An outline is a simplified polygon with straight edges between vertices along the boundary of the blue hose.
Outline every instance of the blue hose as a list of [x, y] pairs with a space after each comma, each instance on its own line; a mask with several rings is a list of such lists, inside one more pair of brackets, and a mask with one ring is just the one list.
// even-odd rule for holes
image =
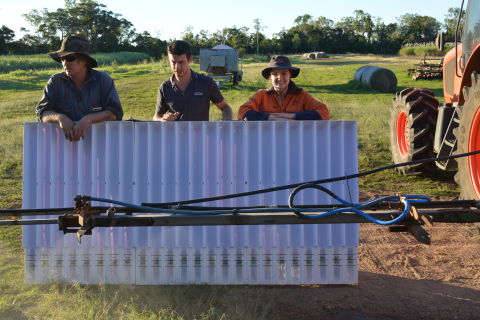
[[419, 195], [407, 195], [404, 197], [400, 198], [396, 196], [390, 196], [397, 199], [392, 198], [387, 201], [394, 201], [398, 200], [404, 204], [404, 209], [400, 215], [394, 219], [385, 221], [376, 219], [361, 210], [365, 204], [377, 203], [386, 200], [381, 200], [381, 198], [372, 200], [349, 207], [345, 208], [334, 209], [322, 214], [316, 215], [302, 215], [302, 218], [309, 219], [319, 219], [333, 215], [345, 212], [351, 212], [356, 213], [365, 218], [371, 222], [381, 225], [390, 225], [395, 224], [403, 220], [409, 212], [411, 207], [411, 203], [423, 203], [431, 201], [428, 197]]
[[[344, 212], [350, 212], [357, 213], [371, 222], [381, 225], [391, 225], [402, 221], [409, 212], [411, 207], [411, 203], [425, 203], [430, 201], [429, 197], [422, 195], [407, 195], [403, 197], [395, 196], [387, 196], [370, 200], [356, 204], [343, 199], [328, 189], [322, 186], [316, 184], [306, 183], [295, 188], [291, 193], [288, 200], [290, 208], [295, 208], [293, 201], [295, 197], [301, 190], [310, 188], [319, 190], [329, 195], [333, 198], [347, 207], [348, 208], [342, 208], [330, 210], [322, 214], [316, 215], [306, 215], [299, 211], [294, 212], [299, 218], [310, 219], [318, 219]], [[402, 202], [404, 205], [404, 209], [399, 216], [391, 220], [379, 220], [374, 218], [361, 210], [362, 209], [366, 209], [381, 202], [385, 202], [386, 201]]]
[[[120, 201], [103, 198], [94, 197], [90, 197], [90, 200], [99, 202], [115, 204], [135, 209], [166, 214], [195, 215], [225, 215], [235, 213], [241, 214], [252, 213], [295, 213], [299, 218], [312, 220], [323, 218], [337, 214], [348, 212], [353, 212], [363, 217], [373, 223], [381, 225], [390, 225], [395, 224], [403, 220], [410, 210], [412, 203], [425, 203], [430, 201], [429, 197], [422, 195], [407, 195], [403, 197], [395, 196], [387, 196], [370, 200], [360, 203], [355, 204], [339, 197], [329, 190], [321, 186], [308, 184], [300, 186], [293, 190], [289, 198], [289, 204], [290, 208], [265, 208], [247, 209], [227, 210], [193, 211], [159, 208], [137, 205]], [[335, 209], [315, 208], [295, 208], [293, 205], [293, 199], [298, 192], [307, 188], [315, 188], [325, 192], [331, 196], [336, 200], [347, 207]], [[385, 201], [394, 202], [401, 202], [404, 206], [402, 213], [397, 217], [391, 220], [384, 221], [373, 218], [362, 210], [368, 208]], [[314, 215], [306, 215], [301, 212], [318, 212], [325, 211], [325, 213]]]

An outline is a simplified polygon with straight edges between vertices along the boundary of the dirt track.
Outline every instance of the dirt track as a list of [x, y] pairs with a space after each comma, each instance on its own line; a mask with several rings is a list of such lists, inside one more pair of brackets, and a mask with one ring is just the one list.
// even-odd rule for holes
[[432, 244], [430, 246], [419, 243], [408, 234], [388, 232], [387, 228], [374, 225], [361, 225], [360, 230], [359, 263], [359, 286], [333, 286], [286, 288], [273, 289], [276, 303], [271, 317], [277, 319], [354, 319], [359, 320], [414, 319], [480, 319], [480, 234], [472, 224], [438, 224], [427, 229], [431, 235]]

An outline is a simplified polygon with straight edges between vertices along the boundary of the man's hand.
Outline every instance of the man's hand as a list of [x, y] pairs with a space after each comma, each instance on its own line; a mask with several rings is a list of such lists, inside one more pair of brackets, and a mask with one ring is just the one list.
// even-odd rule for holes
[[43, 122], [58, 123], [60, 127], [63, 131], [66, 139], [70, 141], [77, 141], [84, 137], [87, 131], [91, 124], [99, 122], [106, 121], [116, 120], [116, 116], [109, 110], [102, 110], [104, 111], [89, 114], [85, 116], [76, 123], [75, 123], [68, 117], [64, 114], [59, 113], [52, 111], [46, 111], [42, 114], [41, 121]]
[[270, 113], [269, 116], [268, 120], [280, 121], [291, 120], [295, 120], [295, 114], [293, 113]]
[[216, 104], [215, 105], [221, 110], [222, 114], [222, 120], [225, 121], [232, 120], [233, 114], [232, 108], [229, 105], [225, 100], [222, 100], [222, 101]]
[[72, 120], [66, 116], [60, 113], [57, 119], [57, 120], [60, 127], [63, 131], [66, 139], [72, 141], [74, 141], [74, 132], [73, 127], [74, 129], [74, 124]]
[[174, 112], [176, 113], [168, 112], [164, 114], [163, 115], [160, 121], [174, 121], [180, 116], [180, 112]]
[[85, 136], [86, 132], [92, 123], [89, 116], [85, 116], [73, 126], [73, 140], [70, 141], [78, 141]]

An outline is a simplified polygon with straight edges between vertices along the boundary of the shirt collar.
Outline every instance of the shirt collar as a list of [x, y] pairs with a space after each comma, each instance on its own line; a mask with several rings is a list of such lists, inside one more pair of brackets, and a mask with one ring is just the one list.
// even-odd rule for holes
[[[191, 74], [191, 79], [194, 80], [198, 79], [198, 73], [197, 73], [191, 69], [190, 68]], [[170, 80], [172, 87], [174, 84], [174, 75], [173, 73], [169, 79], [169, 82]]]
[[[92, 69], [89, 69], [87, 75], [87, 76], [83, 85], [91, 81], [95, 81], [97, 78], [96, 72]], [[66, 81], [74, 81], [64, 72], [62, 72], [61, 75], [62, 78]]]

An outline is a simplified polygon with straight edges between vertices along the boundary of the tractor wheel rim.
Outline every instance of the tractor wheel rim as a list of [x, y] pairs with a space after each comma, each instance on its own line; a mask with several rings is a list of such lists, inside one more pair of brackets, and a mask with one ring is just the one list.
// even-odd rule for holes
[[[475, 193], [478, 200], [480, 197], [480, 155], [469, 156], [468, 159], [470, 172], [470, 176]], [[469, 137], [468, 152], [476, 151], [480, 149], [480, 109], [477, 110], [473, 119]]]
[[396, 129], [397, 147], [401, 155], [404, 156], [408, 154], [409, 147], [408, 130], [408, 117], [406, 113], [402, 111], [398, 114], [397, 118]]

